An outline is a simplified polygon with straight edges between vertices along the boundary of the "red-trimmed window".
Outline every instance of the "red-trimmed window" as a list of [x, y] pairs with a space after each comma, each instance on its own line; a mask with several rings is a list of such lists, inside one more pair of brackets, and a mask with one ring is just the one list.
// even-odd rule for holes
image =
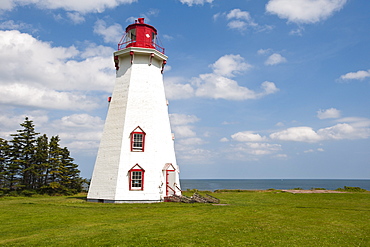
[[129, 189], [132, 190], [143, 190], [144, 188], [144, 176], [145, 170], [137, 164], [129, 170]]
[[135, 128], [133, 132], [131, 132], [131, 151], [136, 152], [144, 152], [145, 142], [145, 133], [139, 126]]

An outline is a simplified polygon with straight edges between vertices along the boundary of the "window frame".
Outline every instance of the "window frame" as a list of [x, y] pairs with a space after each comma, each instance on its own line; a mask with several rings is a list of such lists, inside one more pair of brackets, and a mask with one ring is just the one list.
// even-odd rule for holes
[[[145, 150], [145, 139], [146, 133], [138, 126], [131, 132], [130, 137], [130, 151], [133, 152], [144, 152]], [[141, 148], [135, 147], [134, 146], [135, 143], [139, 143], [139, 141], [135, 141], [135, 135], [140, 135], [142, 136], [141, 141], [142, 146]]]
[[[134, 166], [128, 171], [129, 175], [129, 190], [132, 191], [143, 191], [144, 189], [144, 178], [145, 170], [139, 165], [137, 164]], [[139, 187], [133, 186], [133, 181], [135, 181], [137, 180], [141, 181], [141, 186]], [[141, 174], [141, 175], [140, 179], [133, 179], [133, 177], [136, 172], [140, 172]]]

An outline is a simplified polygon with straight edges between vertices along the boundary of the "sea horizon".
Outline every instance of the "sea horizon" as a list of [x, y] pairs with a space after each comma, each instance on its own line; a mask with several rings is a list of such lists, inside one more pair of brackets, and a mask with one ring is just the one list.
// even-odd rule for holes
[[370, 179], [293, 179], [290, 178], [286, 179], [180, 179], [181, 190], [188, 190], [194, 189], [211, 191], [223, 189], [231, 189], [254, 190], [277, 189], [292, 189], [297, 188], [306, 189], [321, 188], [329, 190], [334, 190], [345, 186], [350, 187], [359, 187], [370, 191]]

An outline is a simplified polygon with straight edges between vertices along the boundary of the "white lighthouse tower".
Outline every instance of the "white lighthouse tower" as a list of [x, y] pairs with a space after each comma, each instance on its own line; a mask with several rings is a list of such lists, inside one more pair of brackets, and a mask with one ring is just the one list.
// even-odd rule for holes
[[114, 54], [114, 58], [116, 70], [116, 80], [112, 97], [109, 97], [109, 107], [102, 137], [87, 198], [88, 201], [97, 202], [123, 203], [138, 202], [159, 202], [172, 195], [181, 195], [179, 179], [179, 169], [176, 161], [173, 137], [170, 126], [167, 102], [165, 96], [162, 73], [167, 57], [164, 53], [164, 49], [156, 44], [157, 30], [152, 26], [144, 23], [144, 18], [139, 18], [135, 23], [128, 26], [125, 34], [118, 45], [118, 50]]

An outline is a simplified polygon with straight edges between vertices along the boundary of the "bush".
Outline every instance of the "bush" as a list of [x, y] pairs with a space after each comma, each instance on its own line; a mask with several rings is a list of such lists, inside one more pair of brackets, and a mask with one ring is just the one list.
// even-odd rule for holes
[[368, 191], [359, 187], [356, 187], [344, 186], [344, 188], [339, 188], [335, 190], [339, 191], [352, 192], [364, 192]]
[[31, 197], [36, 194], [37, 194], [36, 191], [32, 190], [24, 190], [19, 193], [19, 194], [23, 196], [30, 197]]
[[311, 188], [311, 190], [327, 190], [324, 188]]

